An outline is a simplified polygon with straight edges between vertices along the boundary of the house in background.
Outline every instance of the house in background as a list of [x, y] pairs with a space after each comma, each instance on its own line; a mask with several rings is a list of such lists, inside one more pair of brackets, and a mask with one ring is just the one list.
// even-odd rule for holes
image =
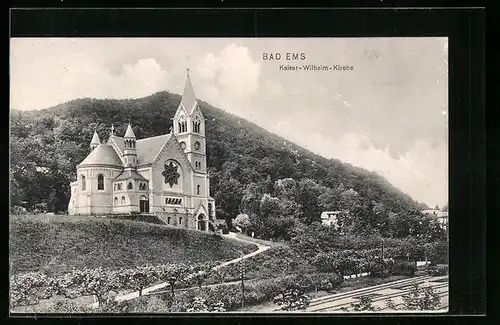
[[422, 213], [426, 215], [430, 215], [434, 216], [444, 229], [445, 228], [446, 228], [448, 224], [448, 212], [442, 211], [435, 209], [431, 209], [429, 210], [423, 210]]
[[321, 221], [323, 225], [328, 226], [335, 227], [336, 229], [339, 227], [338, 222], [338, 215], [342, 212], [340, 211], [328, 211], [326, 212], [322, 212], [321, 217]]

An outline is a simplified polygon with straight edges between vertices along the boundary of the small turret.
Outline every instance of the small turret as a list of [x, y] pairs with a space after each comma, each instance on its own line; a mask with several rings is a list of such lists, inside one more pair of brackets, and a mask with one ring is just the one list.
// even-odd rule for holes
[[133, 131], [130, 123], [129, 122], [126, 132], [124, 136], [124, 150], [125, 166], [131, 166], [135, 167], [137, 163], [136, 142], [136, 137]]
[[90, 144], [91, 150], [91, 151], [95, 149], [97, 146], [101, 144], [100, 139], [96, 131], [95, 130]]

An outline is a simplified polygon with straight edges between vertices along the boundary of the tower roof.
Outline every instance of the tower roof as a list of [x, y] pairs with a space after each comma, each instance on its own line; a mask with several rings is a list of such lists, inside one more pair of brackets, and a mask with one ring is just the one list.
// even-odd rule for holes
[[110, 145], [104, 144], [99, 144], [78, 166], [93, 165], [108, 165], [121, 166], [122, 162], [114, 149]]
[[193, 86], [192, 86], [189, 74], [189, 68], [188, 70], [187, 77], [184, 90], [182, 97], [181, 102], [184, 107], [188, 112], [189, 113], [191, 113], [197, 101], [194, 91]]
[[97, 145], [101, 143], [100, 140], [100, 139], [96, 131], [95, 130], [91, 141], [91, 145], [93, 144], [97, 144]]
[[129, 122], [125, 135], [124, 134], [124, 138], [134, 138], [136, 137], [134, 133], [130, 124]]

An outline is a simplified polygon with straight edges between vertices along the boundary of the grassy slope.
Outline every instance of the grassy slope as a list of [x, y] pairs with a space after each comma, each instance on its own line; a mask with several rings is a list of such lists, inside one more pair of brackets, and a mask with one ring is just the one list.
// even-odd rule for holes
[[225, 239], [218, 239], [212, 235], [184, 229], [132, 221], [90, 217], [47, 216], [39, 215], [35, 216], [10, 216], [10, 251], [11, 273], [18, 273], [42, 270], [52, 273], [62, 273], [74, 268], [93, 267], [130, 267], [147, 264], [156, 264], [174, 262], [198, 262], [212, 260], [228, 260], [240, 256], [240, 251], [249, 252], [255, 250], [256, 246]]

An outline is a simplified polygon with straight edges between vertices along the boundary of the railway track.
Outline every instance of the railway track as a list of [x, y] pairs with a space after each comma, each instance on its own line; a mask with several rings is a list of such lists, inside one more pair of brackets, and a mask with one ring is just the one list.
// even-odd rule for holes
[[[401, 280], [379, 285], [355, 290], [347, 292], [319, 298], [312, 300], [310, 305], [307, 309], [308, 312], [324, 312], [341, 311], [341, 307], [347, 307], [358, 298], [365, 296], [375, 296], [372, 300], [373, 303], [399, 297], [409, 292], [413, 284], [418, 283], [431, 282], [430, 286], [437, 290], [441, 298], [448, 294], [448, 282], [437, 282], [431, 283], [434, 281], [441, 281], [446, 277], [434, 278], [430, 276], [421, 276], [408, 279]], [[376, 293], [385, 289], [386, 293]]]

